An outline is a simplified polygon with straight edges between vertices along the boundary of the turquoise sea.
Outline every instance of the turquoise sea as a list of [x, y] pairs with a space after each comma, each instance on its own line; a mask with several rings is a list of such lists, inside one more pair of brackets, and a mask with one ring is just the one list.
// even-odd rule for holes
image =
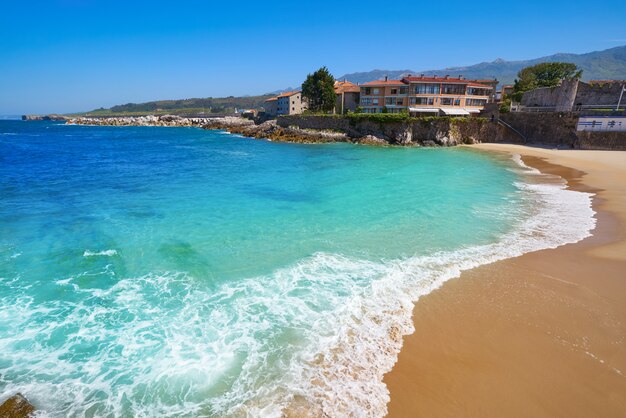
[[412, 332], [411, 307], [417, 299], [469, 267], [579, 240], [589, 235], [594, 224], [589, 195], [570, 191], [510, 157], [462, 148], [385, 148], [343, 144], [301, 145], [249, 139], [219, 131], [186, 128], [66, 126], [55, 122], [0, 121], [0, 400], [21, 391], [46, 417], [260, 416], [383, 416], [389, 396], [381, 377], [394, 365], [403, 335]]

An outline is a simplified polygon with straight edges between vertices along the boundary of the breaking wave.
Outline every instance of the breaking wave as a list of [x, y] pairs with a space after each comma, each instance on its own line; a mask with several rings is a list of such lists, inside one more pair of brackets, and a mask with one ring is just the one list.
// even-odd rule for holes
[[[395, 364], [404, 336], [414, 331], [411, 316], [414, 302], [467, 269], [530, 252], [580, 241], [589, 235], [595, 225], [590, 194], [567, 190], [564, 182], [542, 183], [517, 183], [532, 212], [518, 223], [517, 227], [494, 243], [416, 257], [378, 262], [320, 252], [269, 275], [226, 283], [215, 289], [205, 287], [183, 272], [165, 272], [118, 280], [111, 287], [95, 287], [74, 276], [54, 283], [58, 290], [75, 293], [76, 298], [37, 301], [19, 286], [19, 279], [0, 279], [0, 326], [7, 331], [0, 344], [0, 357], [3, 372], [0, 381], [4, 393], [23, 392], [44, 411], [41, 416], [252, 416], [365, 416], [384, 417], [390, 396], [382, 378]], [[88, 273], [105, 279], [113, 274], [107, 267]], [[115, 250], [97, 252], [85, 251], [84, 256], [114, 256]], [[523, 175], [538, 175], [534, 170], [520, 163], [519, 168]]]

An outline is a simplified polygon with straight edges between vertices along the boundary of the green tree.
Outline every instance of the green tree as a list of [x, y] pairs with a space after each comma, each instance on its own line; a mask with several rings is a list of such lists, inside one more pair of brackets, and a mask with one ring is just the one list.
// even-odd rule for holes
[[545, 87], [552, 87], [556, 86], [563, 80], [569, 80], [577, 78], [581, 78], [582, 72], [575, 64], [562, 62], [547, 62], [524, 68], [518, 72], [517, 78], [514, 84], [514, 91], [513, 98], [517, 101], [521, 100], [521, 96], [524, 92], [538, 88]]
[[334, 77], [330, 74], [329, 70], [324, 66], [319, 69], [312, 74], [308, 74], [306, 79], [302, 85], [302, 95], [308, 102], [308, 106], [311, 111], [318, 112], [327, 112], [332, 111], [335, 106], [336, 96], [334, 87], [335, 81]]

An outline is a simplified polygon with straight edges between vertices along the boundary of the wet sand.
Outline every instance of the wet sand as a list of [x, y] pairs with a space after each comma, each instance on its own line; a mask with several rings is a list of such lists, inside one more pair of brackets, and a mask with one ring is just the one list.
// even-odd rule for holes
[[406, 337], [396, 367], [384, 378], [391, 395], [389, 417], [456, 417], [461, 416], [502, 417], [626, 417], [626, 152], [565, 150], [552, 150], [500, 144], [482, 144], [471, 147], [488, 151], [520, 154], [527, 165], [566, 178], [571, 189], [596, 193], [593, 204], [598, 222], [592, 236], [578, 243], [532, 253], [477, 268], [466, 272], [420, 300], [414, 307], [415, 333]]

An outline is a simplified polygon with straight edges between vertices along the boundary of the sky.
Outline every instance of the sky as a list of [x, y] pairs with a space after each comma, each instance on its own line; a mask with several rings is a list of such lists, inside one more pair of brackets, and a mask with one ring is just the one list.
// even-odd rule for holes
[[559, 52], [582, 53], [626, 45], [626, 1], [505, 1], [413, 1], [409, 2], [357, 1], [287, 1], [273, 0], [201, 1], [33, 0], [29, 1], [3, 0], [0, 6], [0, 115], [34, 113], [63, 113], [84, 111], [126, 103], [165, 99], [254, 95], [300, 85], [307, 74], [325, 64], [335, 76], [358, 71], [410, 69], [416, 71], [468, 65], [500, 58], [508, 60], [531, 59]]

